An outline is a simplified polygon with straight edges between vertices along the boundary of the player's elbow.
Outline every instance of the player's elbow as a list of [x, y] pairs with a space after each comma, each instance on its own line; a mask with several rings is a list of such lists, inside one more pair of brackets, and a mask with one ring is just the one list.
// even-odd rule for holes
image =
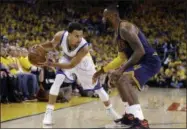
[[136, 51], [135, 53], [136, 57], [135, 55], [136, 59], [135, 62], [138, 62], [145, 54], [145, 52], [143, 51]]
[[142, 57], [145, 55], [145, 50], [143, 49], [139, 51], [138, 50], [138, 54], [141, 58]]
[[74, 68], [76, 65], [77, 64], [70, 63], [68, 67], [68, 69]]

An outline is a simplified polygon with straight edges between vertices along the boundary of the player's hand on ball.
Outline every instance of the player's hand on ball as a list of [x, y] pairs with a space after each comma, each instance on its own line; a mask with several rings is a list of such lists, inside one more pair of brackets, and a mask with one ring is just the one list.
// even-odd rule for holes
[[53, 64], [53, 60], [47, 56], [46, 57], [46, 61], [42, 63], [38, 63], [38, 65], [43, 66], [51, 66], [52, 68]]
[[34, 45], [30, 48], [32, 49], [36, 49], [38, 46], [39, 45]]
[[36, 45], [32, 46], [30, 49], [29, 47], [29, 51], [28, 58], [31, 63], [32, 64], [36, 66], [40, 66], [40, 63], [44, 63], [46, 60], [47, 51], [40, 45]]

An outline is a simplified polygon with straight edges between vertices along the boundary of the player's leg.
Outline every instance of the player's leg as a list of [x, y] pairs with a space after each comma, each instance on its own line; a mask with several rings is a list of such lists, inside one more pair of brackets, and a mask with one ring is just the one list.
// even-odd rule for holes
[[109, 96], [105, 90], [98, 84], [100, 83], [96, 84], [92, 84], [92, 76], [86, 75], [87, 74], [83, 75], [83, 74], [80, 76], [81, 75], [77, 76], [77, 77], [80, 82], [80, 83], [84, 90], [86, 90], [90, 89], [95, 90], [95, 91], [98, 95], [100, 99], [103, 103], [105, 107], [107, 114], [114, 120], [120, 119], [121, 117], [114, 109], [111, 102], [110, 101]]
[[52, 114], [54, 109], [54, 105], [56, 102], [57, 97], [60, 89], [60, 87], [62, 84], [65, 78], [65, 75], [61, 74], [57, 74], [55, 78], [55, 80], [52, 86], [51, 87], [49, 94], [49, 98], [48, 105], [47, 104], [45, 115], [43, 120], [43, 124], [47, 124], [49, 125], [53, 123], [52, 118]]
[[100, 83], [97, 83], [93, 84], [92, 82], [92, 78], [95, 72], [96, 72], [95, 67], [95, 65], [94, 65], [92, 60], [90, 56], [86, 56], [76, 68], [76, 73], [74, 74], [76, 74], [79, 81], [84, 90], [93, 89], [94, 89], [97, 94], [98, 94], [100, 99], [103, 103], [104, 104], [107, 111], [114, 120], [116, 119], [120, 119], [118, 118], [122, 117], [118, 115], [113, 108], [111, 103], [109, 99], [109, 95], [106, 92], [99, 84]]
[[136, 80], [134, 76], [134, 72], [130, 73], [124, 73], [119, 79], [116, 84], [117, 87], [119, 91], [120, 95], [121, 98], [123, 102], [128, 102], [128, 105], [130, 106], [125, 107], [125, 113], [121, 119], [115, 121], [118, 123], [120, 123], [124, 125], [128, 125], [133, 128], [136, 126], [142, 128], [149, 128], [149, 126], [147, 120], [145, 120], [143, 114], [140, 103], [139, 102], [137, 94], [136, 85], [139, 89], [140, 86], [138, 82], [136, 82]]
[[130, 124], [135, 121], [139, 123], [135, 123], [138, 127], [145, 128], [149, 128], [148, 123], [144, 118], [140, 103], [139, 103], [137, 94], [136, 93], [137, 90], [135, 89], [141, 90], [141, 87], [153, 76], [158, 72], [158, 69], [150, 69], [149, 66], [142, 64], [137, 67], [133, 72], [132, 69], [128, 70], [128, 72], [124, 72], [123, 74], [116, 83], [118, 88], [120, 92], [120, 96], [121, 96], [123, 102], [126, 102], [126, 100], [129, 104], [129, 106], [125, 108], [125, 114], [123, 118], [124, 123], [128, 123], [127, 122]]
[[[68, 81], [73, 81], [74, 78], [72, 76], [72, 72], [75, 70], [73, 69], [64, 70], [58, 69], [56, 73], [55, 81], [54, 82], [50, 89], [49, 95], [49, 99], [48, 104], [46, 108], [46, 112], [43, 120], [43, 124], [50, 124], [54, 123], [52, 121], [52, 114], [54, 109], [54, 105], [56, 102], [57, 97], [59, 93], [60, 88], [63, 82], [68, 79]], [[62, 57], [59, 61], [60, 63], [69, 62], [65, 57]]]
[[[142, 120], [144, 119], [143, 113], [138, 99], [137, 92], [137, 88], [135, 87], [135, 83], [136, 84], [134, 80], [135, 80], [133, 76], [134, 76], [133, 72], [131, 73], [126, 73], [126, 74], [124, 73], [120, 78], [117, 83], [118, 89], [123, 102], [128, 102], [128, 104], [129, 106], [125, 108], [125, 113], [132, 114], [136, 117]], [[137, 86], [140, 87], [139, 83]]]
[[112, 117], [113, 120], [116, 120], [121, 118], [121, 116], [114, 110], [111, 102], [110, 101], [109, 96], [103, 88], [100, 88], [94, 91], [99, 95], [100, 100], [103, 102], [103, 103], [106, 109], [107, 114]]
[[[109, 78], [108, 83], [111, 87], [114, 87], [118, 89], [118, 92], [120, 96], [121, 98], [123, 95], [122, 91], [121, 91], [119, 86], [119, 89], [116, 81], [116, 80], [111, 77], [111, 74], [109, 74]], [[128, 102], [124, 99], [123, 100], [124, 110], [129, 106]], [[119, 79], [119, 77], [116, 78]]]

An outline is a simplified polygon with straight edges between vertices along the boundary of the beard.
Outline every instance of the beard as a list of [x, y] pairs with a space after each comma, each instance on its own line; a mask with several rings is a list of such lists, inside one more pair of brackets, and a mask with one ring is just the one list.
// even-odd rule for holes
[[112, 27], [112, 22], [111, 21], [107, 19], [105, 23], [107, 27]]
[[107, 18], [102, 18], [102, 21], [104, 25], [111, 26], [112, 25], [111, 21]]

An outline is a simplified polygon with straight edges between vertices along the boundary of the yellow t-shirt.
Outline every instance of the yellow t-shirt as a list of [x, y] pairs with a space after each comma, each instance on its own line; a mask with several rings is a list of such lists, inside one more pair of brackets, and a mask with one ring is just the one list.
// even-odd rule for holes
[[169, 62], [169, 66], [172, 67], [174, 67], [175, 63], [173, 62]]
[[175, 67], [177, 65], [179, 65], [183, 63], [180, 61], [175, 61], [174, 63]]
[[186, 79], [186, 75], [184, 70], [181, 70], [177, 72], [177, 76], [181, 77], [179, 78], [183, 80]]
[[[19, 64], [16, 62], [18, 62], [16, 58], [14, 57], [7, 57], [7, 58], [9, 62], [9, 64]], [[13, 74], [17, 74], [18, 72], [18, 70], [17, 70], [13, 68], [14, 69], [10, 69], [10, 73]]]
[[165, 75], [170, 76], [172, 76], [172, 71], [170, 69], [166, 69], [165, 71]]
[[29, 62], [28, 57], [19, 57], [18, 60], [19, 58], [19, 62], [24, 72], [29, 72], [32, 66], [33, 65]]
[[4, 66], [8, 67], [9, 61], [7, 58], [8, 57], [0, 57], [0, 64], [1, 62]]

